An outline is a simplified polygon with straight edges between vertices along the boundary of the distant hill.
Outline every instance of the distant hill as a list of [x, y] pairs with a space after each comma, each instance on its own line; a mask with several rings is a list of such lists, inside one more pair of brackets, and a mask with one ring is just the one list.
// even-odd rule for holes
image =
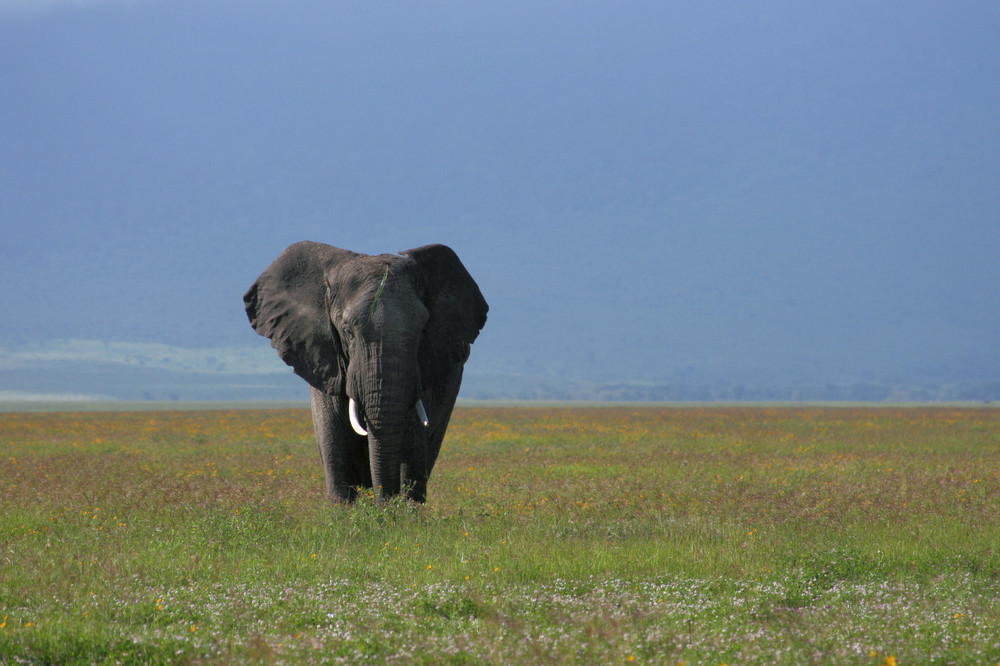
[[[18, 351], [0, 350], [0, 401], [35, 400], [144, 400], [169, 401], [264, 400], [308, 400], [308, 386], [281, 362], [266, 344], [256, 347], [191, 350], [158, 344], [106, 344], [83, 341], [66, 341], [52, 347]], [[555, 376], [540, 368], [540, 374], [501, 372], [487, 364], [469, 363], [461, 396], [465, 399], [494, 400], [627, 401], [657, 402], [822, 401], [879, 402], [1000, 401], [1000, 382], [800, 383], [771, 384], [704, 382], [599, 381]]]

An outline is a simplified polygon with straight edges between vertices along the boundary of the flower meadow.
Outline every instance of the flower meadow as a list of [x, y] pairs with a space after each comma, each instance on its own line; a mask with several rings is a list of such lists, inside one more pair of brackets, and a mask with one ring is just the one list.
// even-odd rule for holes
[[308, 409], [3, 413], [0, 419], [0, 663], [450, 663], [851, 664], [1000, 664], [1000, 410], [989, 407], [461, 407], [456, 410], [423, 506], [364, 498], [352, 507], [328, 504]]

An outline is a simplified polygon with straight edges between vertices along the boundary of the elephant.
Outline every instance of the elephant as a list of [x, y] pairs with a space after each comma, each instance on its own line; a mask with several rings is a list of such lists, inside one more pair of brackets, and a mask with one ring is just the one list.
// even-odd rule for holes
[[438, 455], [461, 385], [464, 365], [487, 317], [488, 306], [478, 286], [453, 250], [437, 243], [394, 254], [366, 255], [307, 240], [288, 246], [244, 294], [244, 305], [252, 328], [269, 339], [282, 360], [310, 385], [312, 421], [325, 474], [327, 495], [336, 503], [352, 503], [361, 488], [371, 489], [379, 500], [401, 495], [418, 503], [425, 503], [427, 482]]

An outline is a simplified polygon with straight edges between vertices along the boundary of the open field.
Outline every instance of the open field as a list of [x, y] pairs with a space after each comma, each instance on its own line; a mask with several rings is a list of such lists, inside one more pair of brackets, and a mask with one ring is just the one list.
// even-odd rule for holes
[[328, 506], [307, 410], [0, 413], [0, 663], [360, 663], [861, 663], [1000, 663], [1000, 409], [932, 408], [505, 408], [467, 407], [457, 410], [422, 508], [399, 503]]

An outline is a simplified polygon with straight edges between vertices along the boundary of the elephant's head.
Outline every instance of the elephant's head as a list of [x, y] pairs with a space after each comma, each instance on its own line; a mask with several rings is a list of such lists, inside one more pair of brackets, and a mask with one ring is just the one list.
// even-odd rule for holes
[[345, 438], [362, 447], [367, 442], [371, 483], [387, 495], [411, 492], [406, 486], [417, 486], [416, 497], [420, 500], [441, 440], [433, 434], [446, 426], [470, 346], [485, 323], [488, 307], [477, 286], [453, 251], [442, 245], [425, 246], [394, 255], [367, 256], [309, 241], [290, 246], [258, 279], [243, 297], [253, 329], [269, 338], [282, 359], [315, 388], [330, 398], [334, 413], [344, 424]]

